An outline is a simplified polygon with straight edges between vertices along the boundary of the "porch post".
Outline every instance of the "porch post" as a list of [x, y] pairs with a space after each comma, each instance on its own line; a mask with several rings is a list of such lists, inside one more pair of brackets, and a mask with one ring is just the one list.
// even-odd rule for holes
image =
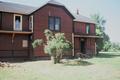
[[12, 36], [12, 57], [14, 57], [14, 43], [15, 33], [13, 33]]
[[97, 50], [96, 45], [96, 41], [95, 44], [95, 56], [97, 53], [96, 48]]
[[72, 45], [73, 43], [72, 55], [72, 56], [76, 55], [74, 53], [74, 33], [72, 33]]

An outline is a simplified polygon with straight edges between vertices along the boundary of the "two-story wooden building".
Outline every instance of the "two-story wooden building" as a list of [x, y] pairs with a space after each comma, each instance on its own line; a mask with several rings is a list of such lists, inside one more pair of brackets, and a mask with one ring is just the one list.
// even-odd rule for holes
[[54, 0], [50, 0], [45, 4], [38, 8], [34, 8], [34, 7], [17, 4], [13, 3], [5, 2], [0, 2], [0, 56], [1, 58], [6, 57], [30, 57], [43, 57], [48, 56], [44, 53], [42, 45], [40, 47], [33, 49], [32, 46], [32, 41], [35, 41], [33, 40], [41, 38], [45, 39], [44, 32], [45, 29], [49, 29], [56, 32], [60, 32], [64, 33], [68, 40], [72, 42], [74, 47], [72, 51], [70, 52], [69, 56], [75, 56], [77, 52], [79, 52], [85, 54], [95, 54], [96, 52], [96, 36], [97, 38], [95, 31], [95, 22], [94, 22], [88, 18], [80, 15], [78, 14], [74, 15], [62, 4]]

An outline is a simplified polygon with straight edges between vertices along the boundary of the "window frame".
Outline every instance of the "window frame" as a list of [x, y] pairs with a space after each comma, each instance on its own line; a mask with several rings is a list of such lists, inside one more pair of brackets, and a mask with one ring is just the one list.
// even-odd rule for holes
[[[22, 31], [22, 23], [23, 19], [22, 21], [22, 15], [18, 14], [14, 14], [14, 22], [13, 20], [14, 24], [14, 31], [18, 31]], [[16, 16], [19, 16], [20, 18], [20, 22], [21, 20], [20, 25], [20, 29], [18, 30], [16, 28], [15, 20]]]
[[[29, 16], [29, 31], [30, 29], [33, 33], [33, 15]], [[31, 21], [30, 23], [30, 19], [31, 17]], [[31, 22], [31, 27], [30, 25]]]
[[[50, 28], [50, 18], [53, 18], [54, 23], [53, 21], [54, 25], [53, 23], [54, 27], [53, 25], [53, 30], [51, 31], [57, 31], [55, 32], [61, 31], [61, 18], [59, 17], [53, 16], [49, 16], [48, 19], [48, 29], [52, 30]], [[56, 19], [59, 19], [59, 30], [56, 30], [55, 26], [56, 24]]]
[[91, 32], [90, 28], [90, 24], [88, 23], [86, 23], [86, 34], [90, 34]]

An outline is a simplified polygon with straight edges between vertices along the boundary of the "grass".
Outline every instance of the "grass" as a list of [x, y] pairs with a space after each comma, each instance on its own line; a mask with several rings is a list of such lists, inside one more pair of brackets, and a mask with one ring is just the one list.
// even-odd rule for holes
[[15, 67], [10, 67], [0, 68], [0, 80], [120, 80], [120, 54], [114, 53], [116, 54], [107, 54], [109, 53], [103, 54], [103, 53], [98, 56], [94, 58], [86, 60], [83, 61], [76, 64], [75, 62], [77, 61], [73, 60], [69, 60], [69, 63], [65, 64], [57, 64], [55, 65], [53, 64], [49, 61], [37, 61], [14, 63], [10, 63]]

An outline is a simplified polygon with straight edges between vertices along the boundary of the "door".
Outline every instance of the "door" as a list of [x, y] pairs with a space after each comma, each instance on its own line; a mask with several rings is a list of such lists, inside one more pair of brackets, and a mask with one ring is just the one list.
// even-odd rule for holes
[[80, 49], [81, 53], [85, 54], [85, 41], [86, 40], [82, 39], [80, 41]]

